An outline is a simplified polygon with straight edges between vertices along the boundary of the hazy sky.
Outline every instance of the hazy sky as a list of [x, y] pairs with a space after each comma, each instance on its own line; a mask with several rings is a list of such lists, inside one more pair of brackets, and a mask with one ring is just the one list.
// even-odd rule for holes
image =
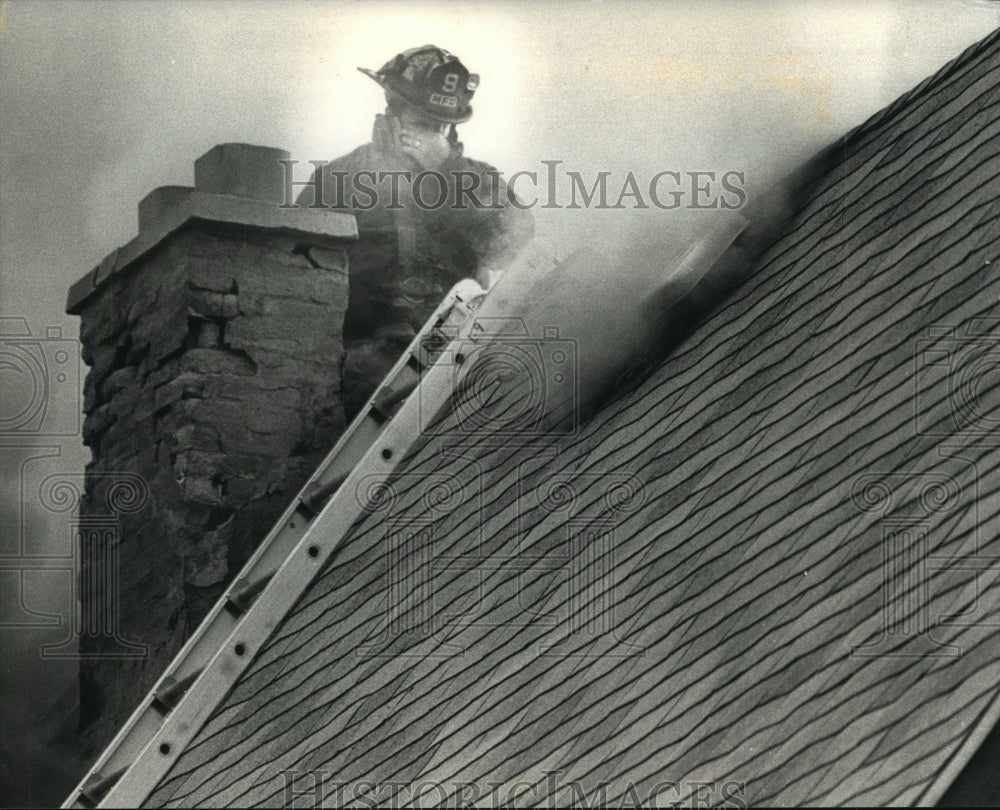
[[[382, 107], [381, 91], [354, 67], [378, 67], [397, 50], [432, 41], [460, 55], [482, 78], [474, 119], [460, 130], [468, 152], [508, 172], [538, 168], [542, 159], [561, 159], [579, 169], [744, 168], [749, 182], [842, 134], [1000, 24], [997, 5], [956, 0], [889, 2], [577, 2], [448, 4], [248, 2], [3, 3], [5, 29], [0, 42], [1, 161], [0, 166], [0, 299], [5, 312], [32, 302], [58, 318], [67, 285], [134, 234], [136, 202], [156, 185], [191, 184], [194, 159], [218, 142], [237, 141], [284, 147], [300, 160], [332, 158], [369, 139], [372, 115]], [[557, 228], [573, 228], [563, 211]]]
[[[431, 42], [451, 50], [482, 77], [472, 121], [459, 129], [468, 155], [486, 160], [505, 172], [541, 169], [541, 160], [559, 160], [578, 172], [744, 171], [751, 192], [865, 119], [1000, 25], [1000, 4], [971, 0], [867, 0], [863, 2], [592, 2], [403, 4], [386, 2], [15, 2], [0, 2], [0, 317], [24, 317], [36, 336], [52, 325], [75, 338], [79, 321], [62, 313], [68, 286], [136, 232], [136, 202], [158, 185], [191, 185], [194, 160], [218, 142], [234, 141], [281, 147], [302, 161], [333, 158], [368, 140], [373, 116], [383, 107], [381, 91], [354, 67], [377, 68], [399, 50]], [[38, 661], [37, 643], [56, 634], [0, 628], [0, 729], [32, 723], [36, 706], [70, 676], [74, 665]], [[23, 470], [16, 452], [0, 447], [1, 554], [21, 540], [50, 554], [68, 549], [66, 515], [49, 515], [20, 490]], [[589, 234], [612, 234], [623, 226], [622, 212], [535, 211], [539, 229], [563, 252]], [[28, 746], [0, 747], [0, 784], [38, 774], [45, 755]], [[33, 609], [57, 610], [67, 587], [41, 577], [28, 583]], [[51, 443], [61, 453], [49, 467], [80, 472], [88, 456], [75, 435]], [[0, 362], [0, 407], [6, 412], [23, 389]], [[7, 579], [0, 609], [11, 610]]]

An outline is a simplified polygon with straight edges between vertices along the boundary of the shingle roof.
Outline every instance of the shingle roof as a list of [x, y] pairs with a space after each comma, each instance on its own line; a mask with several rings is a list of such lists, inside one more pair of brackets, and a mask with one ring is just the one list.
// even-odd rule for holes
[[285, 801], [286, 770], [322, 772], [329, 807], [338, 803], [335, 783], [374, 783], [374, 797], [386, 802], [396, 780], [404, 804], [419, 783], [479, 783], [485, 802], [519, 794], [525, 804], [572, 801], [575, 781], [589, 798], [606, 781], [608, 805], [645, 800], [660, 782], [663, 800], [678, 801], [706, 782], [713, 803], [725, 803], [723, 788], [752, 804], [921, 804], [937, 799], [997, 718], [1000, 704], [1000, 566], [1000, 439], [996, 419], [1000, 220], [996, 179], [1000, 166], [1000, 31], [846, 137], [837, 167], [821, 179], [786, 235], [760, 260], [751, 278], [675, 349], [649, 378], [567, 435], [503, 444], [456, 429], [425, 441], [408, 460], [382, 507], [365, 517], [149, 800], [149, 805], [273, 805]]

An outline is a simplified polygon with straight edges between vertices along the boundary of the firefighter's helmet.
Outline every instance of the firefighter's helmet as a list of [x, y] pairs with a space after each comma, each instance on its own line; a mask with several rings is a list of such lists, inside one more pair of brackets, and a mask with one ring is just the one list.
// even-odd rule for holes
[[376, 72], [365, 68], [357, 68], [380, 84], [383, 88], [399, 97], [404, 103], [436, 121], [448, 124], [457, 124], [470, 120], [473, 111], [470, 103], [479, 82], [479, 76], [468, 71], [458, 58], [447, 51], [432, 45], [407, 50], [397, 55]]

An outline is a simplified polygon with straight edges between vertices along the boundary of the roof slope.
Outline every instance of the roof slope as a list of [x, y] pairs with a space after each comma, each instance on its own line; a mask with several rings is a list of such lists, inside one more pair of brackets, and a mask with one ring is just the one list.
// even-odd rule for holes
[[[1000, 149], [1000, 37], [995, 33], [844, 140], [843, 161], [818, 183], [812, 199], [742, 287], [673, 351], [648, 380], [567, 436], [504, 445], [454, 429], [422, 445], [379, 508], [364, 519], [150, 799], [150, 806], [277, 804], [285, 799], [283, 769], [323, 771], [330, 807], [338, 803], [334, 783], [375, 783], [372, 795], [383, 802], [396, 789], [405, 803], [419, 783], [478, 782], [485, 800], [543, 803], [550, 790], [561, 806], [608, 781], [606, 804], [645, 802], [660, 782], [661, 801], [680, 801], [696, 790], [723, 804], [726, 790], [753, 804], [919, 803], [935, 800], [996, 717], [1000, 678], [1000, 626], [987, 624], [1000, 602], [1000, 497], [996, 357], [998, 281]], [[951, 358], [951, 374], [932, 362]]]

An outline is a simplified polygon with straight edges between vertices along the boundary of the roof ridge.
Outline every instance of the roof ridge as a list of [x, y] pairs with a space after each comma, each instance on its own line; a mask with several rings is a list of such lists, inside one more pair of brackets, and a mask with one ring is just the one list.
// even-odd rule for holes
[[912, 88], [904, 93], [849, 131], [840, 139], [845, 143], [856, 140], [877, 126], [885, 126], [890, 118], [896, 115], [916, 99], [924, 97], [934, 85], [938, 85], [954, 73], [957, 68], [970, 62], [977, 56], [995, 46], [1000, 45], [1000, 27], [985, 37], [969, 46], [939, 69]]

